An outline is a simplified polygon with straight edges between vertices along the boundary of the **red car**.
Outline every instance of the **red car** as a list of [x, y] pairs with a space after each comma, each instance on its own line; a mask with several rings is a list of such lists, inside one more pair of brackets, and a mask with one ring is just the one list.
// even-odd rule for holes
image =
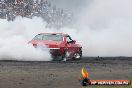
[[80, 59], [82, 56], [82, 46], [78, 44], [77, 45], [75, 40], [71, 40], [73, 39], [67, 34], [59, 33], [41, 33], [37, 35], [30, 41], [35, 48], [40, 47], [45, 47], [43, 48], [47, 47], [50, 51], [51, 57], [52, 55], [53, 60], [62, 60], [66, 61], [68, 59]]

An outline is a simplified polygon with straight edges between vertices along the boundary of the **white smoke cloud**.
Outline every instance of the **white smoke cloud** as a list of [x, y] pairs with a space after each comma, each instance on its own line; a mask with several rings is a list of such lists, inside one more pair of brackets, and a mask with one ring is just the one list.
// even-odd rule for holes
[[131, 52], [132, 52], [131, 47], [132, 49], [132, 39], [131, 41], [132, 35], [131, 36], [132, 30], [132, 11], [131, 13], [132, 4], [131, 6], [132, 1], [130, 0], [93, 0], [90, 4], [88, 0], [87, 7], [85, 4], [82, 8], [84, 9], [78, 13], [75, 14], [79, 15], [76, 22], [73, 24], [73, 28], [65, 28], [61, 29], [61, 32], [67, 33], [71, 35], [72, 37], [78, 41], [78, 43], [82, 45], [83, 47], [83, 56], [132, 56]]
[[0, 59], [3, 60], [16, 60], [33, 61], [47, 61], [51, 60], [51, 58], [48, 50], [46, 51], [39, 50], [34, 48], [31, 44], [28, 44], [28, 43], [35, 35], [44, 31], [45, 29], [46, 31], [45, 27], [46, 23], [45, 24], [41, 18], [35, 18], [31, 19], [18, 17], [15, 21], [11, 22], [9, 22], [5, 20], [1, 20], [0, 23], [0, 34], [1, 32], [0, 37]]
[[132, 49], [132, 39], [131, 41], [132, 35], [131, 36], [132, 30], [132, 11], [131, 13], [132, 4], [131, 6], [132, 1], [130, 0], [94, 0], [88, 7], [84, 7], [84, 8], [81, 13], [80, 11], [80, 16], [78, 22], [74, 25], [76, 29], [77, 27], [79, 31], [79, 37], [81, 37], [85, 50], [85, 55], [92, 56], [132, 56], [131, 52], [132, 52], [131, 47]]

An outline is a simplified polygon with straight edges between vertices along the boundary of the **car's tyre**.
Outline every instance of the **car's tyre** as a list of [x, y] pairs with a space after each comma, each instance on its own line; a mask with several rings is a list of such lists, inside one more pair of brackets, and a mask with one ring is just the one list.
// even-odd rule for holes
[[63, 60], [63, 56], [62, 55], [60, 56], [52, 56], [53, 60], [51, 61], [62, 61]]
[[66, 49], [64, 52], [64, 54], [57, 56], [52, 55], [53, 61], [67, 61], [67, 60], [69, 57], [69, 53]]
[[82, 58], [82, 49], [80, 47], [79, 51], [74, 54], [74, 59], [78, 60]]

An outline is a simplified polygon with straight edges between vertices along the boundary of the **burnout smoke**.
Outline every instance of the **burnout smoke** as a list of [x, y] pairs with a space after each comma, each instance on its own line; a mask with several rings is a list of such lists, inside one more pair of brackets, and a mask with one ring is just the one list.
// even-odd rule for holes
[[78, 28], [82, 28], [80, 29], [80, 33], [82, 29], [83, 32], [84, 33], [79, 36], [84, 35], [82, 39], [86, 39], [87, 37], [87, 42], [84, 42], [85, 46], [86, 46], [87, 50], [86, 50], [88, 54], [86, 55], [96, 56], [94, 55], [103, 56], [132, 56], [131, 51], [132, 53], [132, 39], [131, 41], [132, 35], [132, 11], [131, 13], [132, 4], [131, 6], [132, 1], [130, 0], [95, 0], [87, 7], [85, 7], [80, 15], [80, 20], [77, 22], [82, 26], [78, 26]]
[[[64, 28], [64, 30], [63, 31], [68, 33], [74, 37], [75, 39], [79, 40], [80, 44], [84, 45], [83, 46], [83, 55], [86, 56], [132, 56], [131, 51], [132, 53], [132, 39], [131, 41], [132, 35], [132, 11], [131, 13], [132, 4], [131, 6], [132, 1], [130, 0], [92, 0], [90, 3], [90, 0], [86, 1], [88, 2], [87, 5], [85, 3], [82, 7], [82, 11], [75, 13], [75, 16], [77, 13], [77, 21], [73, 24], [73, 28], [71, 29]], [[82, 2], [81, 0], [80, 2]]]
[[[39, 49], [36, 49], [30, 44], [27, 43], [38, 33], [43, 32], [43, 26], [46, 24], [40, 19], [42, 18], [36, 18], [30, 19], [18, 17], [15, 21], [11, 22], [9, 22], [5, 20], [1, 20], [0, 23], [0, 34], [1, 32], [0, 37], [0, 59], [3, 60], [17, 60], [34, 61], [47, 61], [51, 60], [51, 58], [48, 49], [47, 51], [43, 51]], [[39, 24], [39, 25], [36, 24], [40, 23]]]

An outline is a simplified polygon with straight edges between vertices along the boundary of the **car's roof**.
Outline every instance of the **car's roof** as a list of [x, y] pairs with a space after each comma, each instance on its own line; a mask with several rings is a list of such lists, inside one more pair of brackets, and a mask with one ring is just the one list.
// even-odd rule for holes
[[56, 34], [66, 36], [69, 34], [59, 33], [39, 33], [42, 34]]

